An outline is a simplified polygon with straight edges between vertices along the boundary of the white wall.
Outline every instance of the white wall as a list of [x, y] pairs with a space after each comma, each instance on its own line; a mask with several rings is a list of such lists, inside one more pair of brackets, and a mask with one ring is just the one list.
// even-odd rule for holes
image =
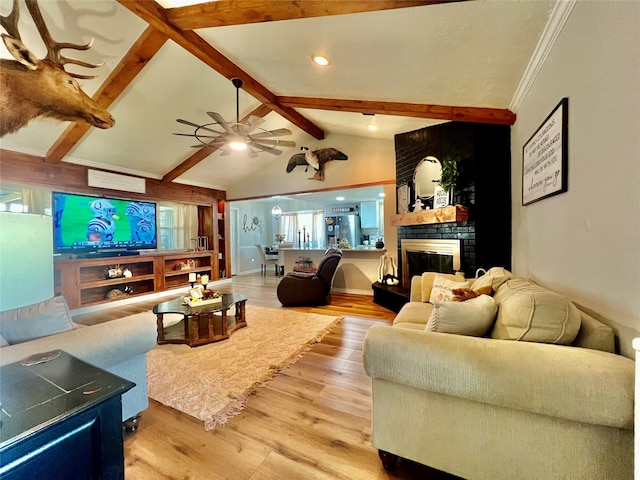
[[[517, 114], [517, 121], [512, 130], [513, 272], [520, 276], [529, 276], [543, 284], [563, 292], [577, 303], [618, 324], [623, 343], [622, 348], [630, 355], [631, 328], [640, 329], [640, 2], [582, 2], [578, 0]], [[522, 146], [564, 96], [569, 98], [568, 155], [568, 192], [522, 207]]]
[[395, 182], [395, 148], [393, 138], [385, 140], [330, 134], [323, 141], [312, 139], [307, 145], [313, 150], [332, 147], [340, 150], [349, 157], [347, 161], [332, 161], [325, 164], [325, 181], [309, 180], [313, 175], [312, 169], [305, 173], [303, 167], [296, 167], [291, 173], [286, 173], [286, 167], [291, 156], [298, 151], [292, 150], [265, 168], [227, 189], [227, 200], [262, 197], [279, 194], [301, 192], [325, 189], [334, 189], [347, 186], [371, 183]]

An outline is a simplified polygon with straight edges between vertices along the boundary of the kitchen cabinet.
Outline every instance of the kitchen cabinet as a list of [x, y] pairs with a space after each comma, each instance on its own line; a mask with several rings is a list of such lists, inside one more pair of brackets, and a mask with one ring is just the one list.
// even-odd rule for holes
[[379, 228], [378, 203], [375, 201], [363, 201], [360, 206], [361, 226], [362, 229], [369, 228]]

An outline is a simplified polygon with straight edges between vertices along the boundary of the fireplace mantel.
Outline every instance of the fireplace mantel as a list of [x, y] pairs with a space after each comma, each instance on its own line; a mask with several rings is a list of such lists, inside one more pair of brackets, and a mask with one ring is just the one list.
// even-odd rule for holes
[[422, 210], [415, 212], [408, 212], [391, 216], [391, 226], [404, 226], [453, 222], [459, 222], [468, 220], [468, 208], [461, 205], [449, 206], [442, 208], [427, 210]]

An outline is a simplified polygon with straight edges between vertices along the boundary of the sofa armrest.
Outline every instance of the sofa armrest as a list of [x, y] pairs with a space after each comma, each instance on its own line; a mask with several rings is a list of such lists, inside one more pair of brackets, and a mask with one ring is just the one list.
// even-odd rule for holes
[[634, 362], [626, 357], [604, 352], [576, 347], [472, 337], [414, 330], [378, 325], [368, 329], [363, 348], [364, 367], [368, 376], [450, 396], [581, 422], [620, 428], [633, 429]]
[[82, 327], [69, 331], [19, 344], [3, 347], [0, 351], [0, 364], [3, 365], [19, 361], [36, 353], [59, 349], [96, 366], [105, 369], [123, 362], [138, 355], [148, 352], [156, 343], [157, 337], [156, 316], [150, 312], [146, 312], [127, 317], [91, 326]]
[[422, 302], [421, 279], [422, 278], [419, 274], [411, 278], [410, 292], [410, 296], [409, 301], [414, 302]]

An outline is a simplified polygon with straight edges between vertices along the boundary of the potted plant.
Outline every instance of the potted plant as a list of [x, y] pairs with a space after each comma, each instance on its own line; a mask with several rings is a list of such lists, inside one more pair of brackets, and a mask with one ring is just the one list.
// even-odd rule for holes
[[460, 156], [450, 154], [445, 156], [441, 159], [442, 173], [439, 183], [442, 188], [448, 193], [458, 186], [458, 181], [460, 177], [460, 165], [459, 167]]

